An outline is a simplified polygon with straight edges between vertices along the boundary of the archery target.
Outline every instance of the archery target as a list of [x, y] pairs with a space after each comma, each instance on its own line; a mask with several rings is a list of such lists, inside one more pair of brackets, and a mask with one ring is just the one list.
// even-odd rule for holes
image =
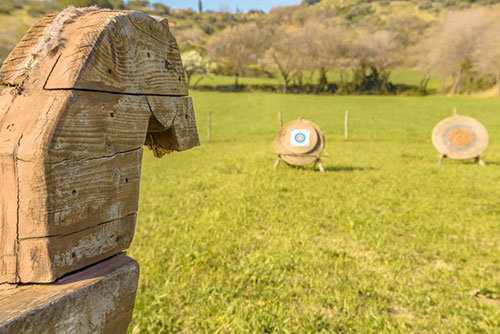
[[306, 120], [300, 118], [283, 126], [275, 138], [274, 144], [276, 151], [280, 156], [282, 160], [291, 165], [304, 165], [315, 162], [320, 156], [324, 148], [325, 142], [323, 134], [321, 130], [317, 125], [310, 121]]
[[468, 159], [475, 158], [481, 155], [488, 146], [488, 132], [481, 123], [469, 117], [457, 115], [445, 119], [438, 123], [433, 130], [432, 139], [434, 145], [439, 152], [452, 159]]

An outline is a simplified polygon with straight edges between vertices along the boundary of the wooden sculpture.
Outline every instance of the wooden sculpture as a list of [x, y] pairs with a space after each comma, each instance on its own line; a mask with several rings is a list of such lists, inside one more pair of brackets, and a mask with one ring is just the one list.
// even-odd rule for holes
[[324, 167], [321, 161], [320, 157], [325, 145], [325, 140], [321, 129], [311, 121], [305, 120], [300, 117], [298, 120], [288, 123], [281, 128], [274, 141], [275, 150], [278, 155], [275, 165], [276, 169], [282, 160], [290, 165], [299, 166], [305, 165], [313, 163], [317, 163], [321, 172], [325, 171]]
[[438, 162], [440, 164], [445, 157], [457, 160], [476, 159], [480, 165], [484, 165], [483, 154], [488, 145], [488, 133], [485, 127], [479, 122], [472, 118], [460, 115], [455, 112], [454, 115], [441, 121], [433, 128], [432, 139], [434, 145], [440, 154]]
[[[138, 277], [138, 263], [122, 254], [114, 256], [129, 247], [133, 237], [137, 211], [142, 154], [144, 144], [152, 149], [155, 156], [160, 157], [171, 151], [181, 151], [199, 145], [192, 102], [189, 97], [177, 44], [169, 29], [167, 20], [137, 12], [69, 8], [62, 12], [44, 17], [33, 26], [10, 54], [0, 70], [0, 127], [0, 333], [21, 332], [47, 332], [109, 333], [124, 333], [131, 317]], [[55, 283], [46, 285], [15, 285], [11, 283]]]
[[2, 177], [0, 200], [0, 282], [52, 282], [66, 273], [82, 268], [126, 249], [132, 240], [137, 209], [142, 151], [145, 144], [159, 157], [172, 150], [183, 151], [199, 144], [191, 100], [188, 93], [178, 48], [165, 20], [136, 12], [70, 8], [58, 14], [46, 16], [33, 26], [9, 56], [0, 70], [0, 83], [8, 87], [0, 91], [0, 166]]

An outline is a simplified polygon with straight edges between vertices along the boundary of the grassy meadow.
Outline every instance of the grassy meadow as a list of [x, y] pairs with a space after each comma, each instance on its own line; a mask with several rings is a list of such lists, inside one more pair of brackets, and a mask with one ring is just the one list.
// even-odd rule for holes
[[[146, 149], [143, 161], [140, 205], [135, 239], [128, 253], [141, 264], [141, 274], [131, 333], [500, 333], [500, 130], [500, 99], [421, 97], [332, 96], [198, 92], [193, 95], [201, 144], [198, 148], [157, 159]], [[451, 114], [455, 105], [462, 114], [476, 118], [489, 129], [490, 144], [485, 156], [486, 167], [482, 168], [470, 161], [461, 162], [446, 160], [440, 167], [430, 137], [434, 124]], [[311, 167], [295, 168], [283, 164], [274, 171], [273, 139], [278, 130], [277, 111], [283, 112], [285, 122], [301, 116], [317, 123], [325, 133], [327, 157], [323, 159], [327, 173], [319, 173]], [[344, 110], [350, 110], [351, 139], [343, 140]], [[206, 143], [207, 111], [212, 111], [212, 142]]]

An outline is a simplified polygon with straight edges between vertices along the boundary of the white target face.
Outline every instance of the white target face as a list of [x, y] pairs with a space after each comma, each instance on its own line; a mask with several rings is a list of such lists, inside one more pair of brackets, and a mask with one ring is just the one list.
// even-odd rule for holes
[[310, 133], [308, 129], [291, 129], [291, 146], [296, 147], [309, 147], [310, 145]]

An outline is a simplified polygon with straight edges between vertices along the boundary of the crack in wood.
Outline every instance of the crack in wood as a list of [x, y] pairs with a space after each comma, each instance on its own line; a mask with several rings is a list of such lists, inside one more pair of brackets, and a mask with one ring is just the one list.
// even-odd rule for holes
[[19, 187], [20, 189], [19, 167], [17, 158], [18, 152], [22, 138], [23, 138], [22, 132], [18, 141], [15, 150], [14, 155], [15, 163], [14, 161], [16, 179], [17, 193], [17, 214], [16, 231], [15, 258], [16, 266], [15, 271], [16, 281], [20, 281], [19, 272], [20, 265], [18, 253], [20, 240], [19, 237], [19, 232], [20, 210], [20, 196]]
[[129, 150], [119, 152], [115, 152], [114, 154], [107, 156], [95, 157], [80, 159], [72, 159], [70, 158], [55, 162], [47, 163], [44, 164], [52, 166], [62, 164], [68, 162], [82, 162], [95, 160], [106, 159], [111, 159], [119, 155], [134, 152], [136, 152], [142, 149], [142, 146], [140, 147]]
[[155, 94], [133, 93], [117, 92], [98, 90], [93, 89], [77, 88], [45, 88], [44, 86], [44, 90], [51, 91], [80, 91], [89, 92], [104, 93], [118, 95], [139, 96], [146, 96], [167, 97], [173, 97], [177, 98], [184, 97], [188, 97], [188, 95], [183, 95], [161, 94]]
[[129, 217], [133, 216], [137, 214], [137, 212], [133, 212], [135, 213], [128, 214], [124, 216], [114, 219], [97, 224], [96, 225], [87, 227], [80, 230], [76, 231], [70, 233], [62, 234], [49, 235], [41, 237], [30, 237], [20, 238], [19, 241], [32, 240], [41, 240], [49, 238], [67, 237], [87, 230], [93, 229], [97, 227], [112, 223]]

